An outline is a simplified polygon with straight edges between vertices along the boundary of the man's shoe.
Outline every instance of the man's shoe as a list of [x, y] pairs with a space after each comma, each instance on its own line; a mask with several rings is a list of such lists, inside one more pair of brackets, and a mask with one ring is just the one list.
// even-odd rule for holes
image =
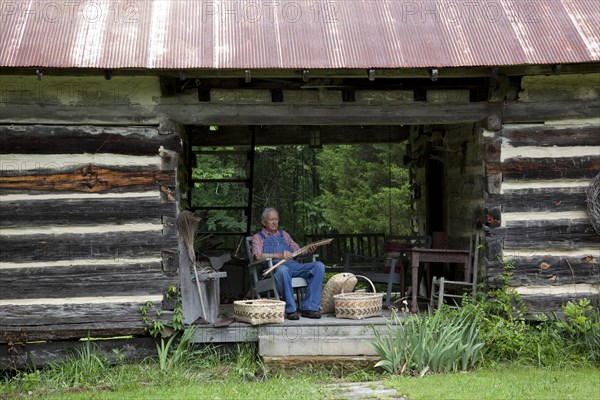
[[291, 313], [286, 313], [286, 318], [290, 320], [299, 320], [299, 314], [297, 312], [293, 312]]
[[321, 315], [319, 311], [306, 310], [302, 310], [301, 313], [302, 317], [310, 318], [315, 319], [320, 319], [321, 317]]

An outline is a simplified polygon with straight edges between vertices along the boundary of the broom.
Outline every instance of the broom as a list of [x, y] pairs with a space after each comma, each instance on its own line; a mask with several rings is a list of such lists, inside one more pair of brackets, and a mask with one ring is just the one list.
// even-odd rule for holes
[[194, 247], [194, 241], [200, 220], [201, 219], [194, 215], [192, 211], [184, 210], [178, 215], [178, 226], [180, 234], [187, 249], [187, 254], [192, 264], [194, 271], [196, 285], [201, 305], [202, 315], [205, 320], [207, 316], [199, 282], [199, 275], [195, 264], [196, 257]]

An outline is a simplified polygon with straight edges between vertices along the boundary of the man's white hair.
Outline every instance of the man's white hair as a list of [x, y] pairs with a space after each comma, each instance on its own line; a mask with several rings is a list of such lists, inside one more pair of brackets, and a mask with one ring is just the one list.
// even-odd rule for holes
[[272, 212], [276, 212], [278, 213], [277, 209], [276, 209], [272, 207], [268, 207], [264, 209], [261, 215], [261, 222], [264, 221], [266, 221], [267, 215], [267, 213]]

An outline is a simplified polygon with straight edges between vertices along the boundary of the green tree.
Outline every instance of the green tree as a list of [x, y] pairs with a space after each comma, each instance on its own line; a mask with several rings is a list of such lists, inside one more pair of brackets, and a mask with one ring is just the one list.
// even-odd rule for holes
[[410, 234], [410, 188], [407, 169], [401, 165], [404, 148], [402, 144], [377, 144], [375, 145], [342, 145], [323, 148], [318, 157], [322, 193], [319, 200], [324, 207], [323, 213], [326, 220], [336, 231], [344, 233], [383, 232], [394, 235]]

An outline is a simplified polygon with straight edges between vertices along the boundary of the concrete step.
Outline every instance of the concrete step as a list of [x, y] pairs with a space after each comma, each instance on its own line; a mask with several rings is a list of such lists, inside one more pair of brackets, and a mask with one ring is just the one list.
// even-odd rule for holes
[[375, 318], [371, 320], [335, 320], [335, 325], [329, 317], [321, 320], [312, 321], [305, 319], [283, 326], [272, 326], [261, 328], [258, 333], [259, 355], [265, 357], [325, 356], [372, 356], [377, 354], [369, 342], [376, 340], [373, 331], [373, 327], [384, 335], [389, 331], [382, 318]]

